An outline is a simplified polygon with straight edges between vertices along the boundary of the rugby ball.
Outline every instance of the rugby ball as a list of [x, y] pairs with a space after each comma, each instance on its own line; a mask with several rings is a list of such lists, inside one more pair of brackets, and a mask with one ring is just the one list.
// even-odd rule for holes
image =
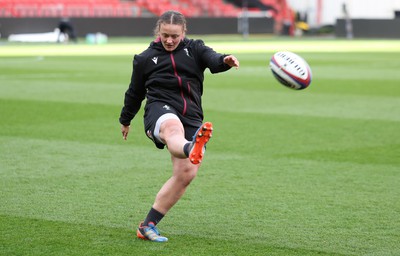
[[289, 88], [296, 90], [301, 90], [306, 88], [310, 85], [312, 76], [310, 67], [308, 63], [304, 59], [298, 55], [292, 52], [286, 51], [282, 51], [274, 53], [270, 60], [270, 68], [273, 74], [278, 81], [283, 85]]

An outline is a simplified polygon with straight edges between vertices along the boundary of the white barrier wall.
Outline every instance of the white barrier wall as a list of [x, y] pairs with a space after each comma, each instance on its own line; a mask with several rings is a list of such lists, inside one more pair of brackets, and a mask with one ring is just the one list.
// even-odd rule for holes
[[351, 18], [358, 19], [393, 19], [395, 16], [395, 10], [400, 11], [400, 0], [287, 0], [292, 7], [292, 8], [301, 13], [306, 13], [308, 17], [308, 22], [311, 27], [318, 27], [322, 25], [333, 25], [336, 23], [336, 19], [340, 18], [344, 18], [343, 8], [343, 4], [345, 4]]

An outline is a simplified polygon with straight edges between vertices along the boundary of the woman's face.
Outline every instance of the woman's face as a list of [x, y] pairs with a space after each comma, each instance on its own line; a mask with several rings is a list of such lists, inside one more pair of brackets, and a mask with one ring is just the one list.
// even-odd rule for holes
[[179, 44], [183, 39], [185, 35], [185, 33], [182, 25], [171, 24], [167, 24], [161, 23], [160, 25], [159, 34], [162, 44], [166, 51], [172, 51], [176, 49]]

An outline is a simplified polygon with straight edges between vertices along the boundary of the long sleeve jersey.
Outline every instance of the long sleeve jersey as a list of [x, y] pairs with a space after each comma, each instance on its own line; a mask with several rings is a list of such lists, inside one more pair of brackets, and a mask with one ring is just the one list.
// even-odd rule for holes
[[206, 46], [202, 40], [196, 40], [185, 38], [174, 51], [170, 52], [165, 50], [160, 40], [153, 41], [147, 49], [133, 58], [133, 70], [129, 87], [125, 94], [124, 106], [119, 119], [120, 123], [124, 125], [130, 125], [130, 123], [140, 109], [143, 100], [146, 98], [146, 105], [156, 101], [163, 102], [173, 107], [180, 114], [190, 119], [199, 120], [203, 120], [203, 113], [201, 99], [203, 92], [204, 71], [207, 67], [212, 73], [222, 72], [230, 69], [230, 66], [224, 63], [223, 59], [226, 55], [215, 52], [212, 48]]

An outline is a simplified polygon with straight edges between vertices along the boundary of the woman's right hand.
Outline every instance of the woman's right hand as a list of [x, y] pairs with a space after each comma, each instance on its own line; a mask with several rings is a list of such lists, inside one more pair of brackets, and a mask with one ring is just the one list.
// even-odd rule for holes
[[130, 126], [121, 125], [121, 130], [123, 137], [124, 140], [127, 140], [127, 138], [130, 128]]

